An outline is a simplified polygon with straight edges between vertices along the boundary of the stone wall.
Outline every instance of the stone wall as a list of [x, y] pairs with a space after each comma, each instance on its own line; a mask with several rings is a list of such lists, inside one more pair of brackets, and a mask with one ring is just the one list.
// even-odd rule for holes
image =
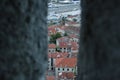
[[47, 0], [0, 0], [0, 80], [45, 80], [45, 71], [47, 67], [47, 26], [46, 22], [47, 10]]
[[78, 75], [79, 75], [77, 80], [119, 80], [120, 78], [119, 76], [120, 72], [120, 33], [120, 0], [83, 0], [81, 1], [82, 13], [82, 18], [81, 23], [82, 25], [80, 33], [80, 52], [78, 56]]
[[[46, 22], [47, 10], [47, 0], [0, 0], [0, 80], [45, 80], [45, 71], [47, 67], [47, 26]], [[77, 80], [119, 80], [120, 69], [120, 62], [119, 64], [120, 56], [120, 36], [119, 32], [120, 28], [120, 0], [82, 0], [81, 4], [82, 8], [82, 25], [80, 33], [81, 34], [80, 39], [80, 52], [78, 56], [78, 73]]]

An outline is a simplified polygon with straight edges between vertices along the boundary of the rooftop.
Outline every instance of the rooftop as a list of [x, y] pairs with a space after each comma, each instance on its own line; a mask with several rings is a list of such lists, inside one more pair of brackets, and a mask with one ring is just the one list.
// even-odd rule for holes
[[77, 62], [77, 58], [58, 58], [57, 60], [56, 58], [55, 65], [57, 67], [67, 67], [72, 68], [76, 66]]
[[60, 48], [67, 48], [68, 47], [68, 43], [66, 42], [60, 42], [59, 45]]
[[48, 76], [47, 75], [46, 80], [55, 80], [55, 76]]
[[52, 53], [48, 54], [48, 58], [66, 58], [68, 55], [68, 53], [64, 53], [59, 52], [55, 53], [50, 54]]
[[52, 49], [56, 48], [56, 45], [54, 44], [48, 44], [48, 48], [51, 49]]

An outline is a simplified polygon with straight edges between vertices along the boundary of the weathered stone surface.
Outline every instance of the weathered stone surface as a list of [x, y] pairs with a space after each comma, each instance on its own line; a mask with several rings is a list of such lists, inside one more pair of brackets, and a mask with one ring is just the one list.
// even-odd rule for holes
[[0, 80], [45, 80], [45, 76], [44, 76], [46, 68], [47, 68], [47, 26], [46, 22], [47, 10], [47, 0], [0, 0]]
[[[45, 80], [45, 76], [44, 75], [47, 65], [47, 26], [46, 22], [47, 10], [47, 0], [0, 0], [0, 80]], [[80, 35], [81, 33], [80, 40], [80, 53], [78, 56], [78, 73], [77, 80], [120, 80], [119, 76], [120, 72], [120, 62], [119, 64], [120, 58], [120, 36], [119, 32], [120, 28], [120, 9], [120, 1], [118, 0], [82, 0], [82, 4], [81, 2], [82, 8], [82, 25]]]
[[120, 0], [82, 0], [82, 4], [81, 2], [82, 8], [82, 25], [80, 33], [81, 34], [80, 41], [80, 53], [78, 56], [78, 76], [77, 80], [120, 80], [120, 58], [120, 19]]

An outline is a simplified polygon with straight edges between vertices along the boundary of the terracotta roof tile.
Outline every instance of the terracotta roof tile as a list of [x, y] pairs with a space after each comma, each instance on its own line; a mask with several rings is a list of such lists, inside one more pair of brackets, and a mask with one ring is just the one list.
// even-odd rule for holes
[[58, 58], [57, 60], [56, 58], [55, 65], [57, 67], [67, 67], [72, 68], [76, 66], [77, 62], [77, 58]]
[[48, 30], [51, 30], [57, 28], [57, 26], [53, 25], [54, 26], [50, 26], [49, 25]]
[[65, 58], [57, 58], [55, 61], [55, 65], [57, 68], [57, 65], [61, 63], [64, 59]]
[[68, 55], [68, 53], [64, 53], [59, 52], [55, 53], [50, 53], [48, 54], [48, 58], [66, 58]]
[[69, 42], [68, 44], [72, 47], [78, 48], [78, 43], [76, 42]]
[[52, 49], [56, 48], [56, 45], [54, 44], [48, 44], [48, 48]]
[[66, 42], [60, 42], [59, 45], [60, 48], [67, 48], [68, 47], [68, 43]]
[[79, 38], [74, 34], [70, 34], [69, 37], [72, 38]]
[[58, 32], [54, 29], [50, 30], [47, 32], [51, 34], [56, 34]]
[[47, 75], [46, 80], [55, 80], [55, 76], [48, 76]]
[[74, 46], [78, 46], [78, 43], [76, 42], [71, 42], [71, 45]]
[[61, 42], [66, 42], [70, 39], [67, 37], [63, 37], [56, 39]]
[[78, 50], [78, 47], [72, 47], [72, 50]]

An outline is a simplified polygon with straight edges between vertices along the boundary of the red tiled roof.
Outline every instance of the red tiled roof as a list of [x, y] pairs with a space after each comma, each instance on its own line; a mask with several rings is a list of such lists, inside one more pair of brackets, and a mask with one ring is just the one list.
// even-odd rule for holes
[[70, 34], [69, 37], [72, 38], [79, 38], [74, 34]]
[[54, 29], [58, 27], [54, 25], [53, 26], [49, 26], [48, 29], [48, 31]]
[[72, 68], [76, 66], [77, 62], [77, 58], [57, 58], [55, 62], [55, 66], [58, 67], [67, 67]]
[[57, 65], [61, 63], [62, 60], [63, 62], [64, 58], [57, 58], [55, 61], [55, 65], [57, 68]]
[[48, 48], [52, 49], [56, 48], [56, 45], [54, 44], [48, 44]]
[[74, 46], [78, 46], [78, 43], [76, 42], [71, 42], [71, 45]]
[[68, 41], [69, 38], [67, 37], [60, 37], [62, 38], [58, 38], [57, 40], [63, 42]]
[[65, 31], [73, 32], [78, 33], [79, 33], [80, 29], [79, 27], [66, 27]]
[[72, 47], [72, 50], [78, 50], [78, 47]]
[[50, 30], [47, 32], [51, 34], [56, 34], [58, 32], [54, 29]]
[[71, 49], [74, 50], [78, 50], [79, 46], [77, 42], [71, 42]]
[[68, 43], [66, 42], [59, 42], [59, 47], [62, 48], [67, 48], [68, 47]]
[[55, 26], [52, 26], [48, 27], [48, 34], [56, 34], [58, 32], [56, 30], [57, 26], [53, 25]]
[[58, 76], [59, 79], [73, 79], [75, 76], [73, 72], [62, 72], [61, 75]]
[[78, 43], [76, 42], [70, 42], [68, 43], [71, 47], [75, 48], [78, 48]]
[[77, 22], [75, 22], [71, 21], [73, 22], [67, 22], [67, 24], [71, 25], [69, 24], [73, 25], [71, 24], [77, 24]]
[[55, 76], [48, 76], [47, 75], [46, 80], [55, 80]]
[[48, 58], [66, 58], [68, 55], [68, 53], [64, 53], [59, 52], [55, 53], [51, 53], [53, 54], [49, 53], [48, 55]]
[[65, 27], [58, 27], [62, 30], [65, 30]]

